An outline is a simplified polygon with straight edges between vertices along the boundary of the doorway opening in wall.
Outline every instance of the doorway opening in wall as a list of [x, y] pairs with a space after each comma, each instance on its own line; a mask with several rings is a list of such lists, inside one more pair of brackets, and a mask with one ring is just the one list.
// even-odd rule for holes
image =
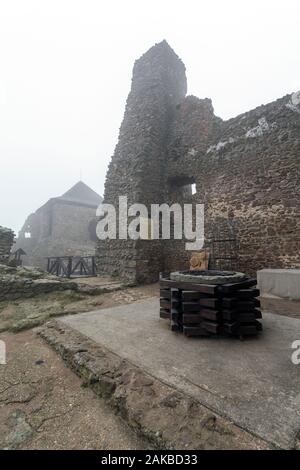
[[230, 271], [239, 271], [239, 255], [238, 257], [239, 247], [235, 222], [234, 218], [216, 218], [212, 225], [207, 239], [210, 256], [210, 261], [209, 265], [210, 269]]
[[168, 179], [169, 190], [171, 195], [180, 203], [182, 198], [183, 199], [187, 198], [197, 193], [197, 189], [195, 179], [194, 177], [182, 175], [172, 177]]

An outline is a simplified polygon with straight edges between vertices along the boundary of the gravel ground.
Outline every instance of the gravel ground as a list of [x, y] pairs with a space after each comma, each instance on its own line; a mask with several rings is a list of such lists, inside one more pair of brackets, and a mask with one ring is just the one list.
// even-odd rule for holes
[[[82, 382], [44, 342], [37, 335], [33, 329], [16, 333], [4, 332], [0, 333], [0, 340], [5, 340], [7, 353], [7, 365], [0, 365], [0, 449], [145, 449], [150, 447], [134, 434], [120, 418], [114, 415], [110, 408], [89, 389], [81, 387]], [[70, 312], [75, 313], [86, 309], [91, 310], [129, 303], [155, 295], [158, 291], [158, 285], [138, 287], [95, 296], [87, 301], [74, 300], [73, 304], [69, 304]], [[47, 310], [45, 295], [40, 306], [36, 298], [10, 302], [6, 315], [11, 318], [16, 318], [15, 308], [22, 310], [24, 316]]]
[[36, 336], [35, 331], [32, 330], [16, 334], [6, 333], [1, 334], [1, 339], [5, 341], [7, 350], [7, 365], [0, 365], [0, 448], [5, 449], [146, 449], [147, 445], [132, 432], [122, 420], [111, 411], [104, 402], [90, 390], [81, 386], [81, 380], [65, 366], [62, 360], [40, 339]]

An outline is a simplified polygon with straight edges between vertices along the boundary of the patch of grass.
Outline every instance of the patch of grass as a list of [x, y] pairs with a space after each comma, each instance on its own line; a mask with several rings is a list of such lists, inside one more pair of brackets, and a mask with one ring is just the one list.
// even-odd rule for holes
[[[0, 303], [0, 332], [7, 331], [17, 332], [39, 326], [52, 317], [64, 315], [70, 313], [77, 313], [90, 309], [89, 301], [92, 297], [70, 290], [39, 295], [35, 297], [22, 300], [12, 301], [5, 301]], [[70, 311], [66, 307], [73, 305]]]

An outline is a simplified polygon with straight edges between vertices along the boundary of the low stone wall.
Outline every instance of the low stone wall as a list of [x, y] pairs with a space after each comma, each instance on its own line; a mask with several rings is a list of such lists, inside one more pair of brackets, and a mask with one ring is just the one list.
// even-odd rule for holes
[[0, 226], [0, 261], [1, 263], [5, 263], [8, 261], [12, 246], [14, 242], [14, 232], [10, 229]]
[[22, 267], [16, 268], [3, 265], [0, 265], [0, 301], [10, 300], [14, 300], [22, 298], [29, 298], [40, 294], [44, 294], [56, 291], [71, 290], [78, 291], [78, 285], [74, 282], [59, 279], [55, 276], [49, 276], [41, 270], [26, 268]]

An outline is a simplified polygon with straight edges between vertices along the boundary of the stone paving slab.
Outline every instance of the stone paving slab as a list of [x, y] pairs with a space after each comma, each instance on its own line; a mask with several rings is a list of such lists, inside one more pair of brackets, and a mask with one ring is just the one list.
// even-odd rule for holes
[[300, 429], [300, 365], [294, 365], [291, 360], [292, 349], [291, 345], [293, 341], [300, 338], [300, 320], [267, 313], [263, 317], [264, 331], [260, 337], [242, 341], [230, 338], [187, 338], [180, 334], [171, 332], [166, 321], [158, 318], [159, 306], [158, 299], [153, 298], [148, 300], [112, 308], [64, 317], [60, 321], [80, 332], [164, 382], [197, 399], [203, 404], [219, 414], [228, 418], [238, 425], [271, 443], [283, 448], [293, 448]]

